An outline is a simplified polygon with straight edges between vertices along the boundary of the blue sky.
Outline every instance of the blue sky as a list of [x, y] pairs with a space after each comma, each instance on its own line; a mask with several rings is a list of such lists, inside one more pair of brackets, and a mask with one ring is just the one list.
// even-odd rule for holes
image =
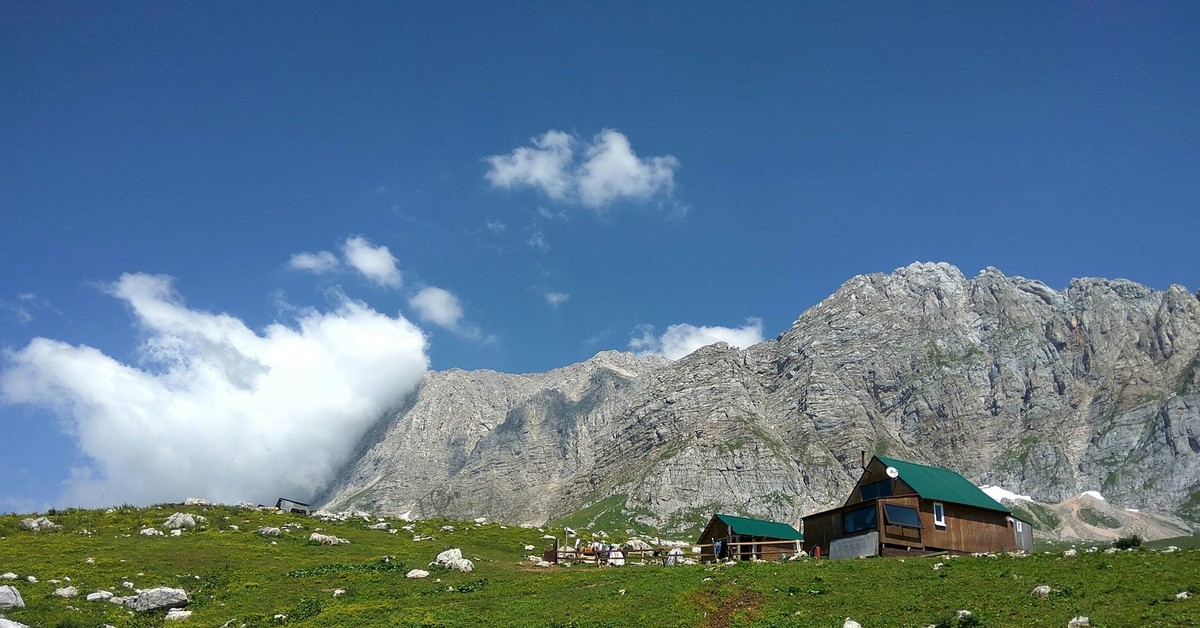
[[[1124, 277], [1162, 290], [1174, 282], [1200, 290], [1200, 6], [1195, 3], [352, 3], [67, 3], [6, 1], [0, 8], [0, 382], [0, 511], [206, 496], [263, 500], [317, 486], [374, 416], [411, 389], [426, 367], [540, 371], [577, 362], [605, 349], [678, 352], [699, 339], [772, 337], [854, 274], [891, 271], [914, 261], [948, 261], [970, 276], [989, 265], [1061, 288], [1078, 276]], [[280, 458], [289, 447], [329, 449], [314, 475], [299, 481]]]

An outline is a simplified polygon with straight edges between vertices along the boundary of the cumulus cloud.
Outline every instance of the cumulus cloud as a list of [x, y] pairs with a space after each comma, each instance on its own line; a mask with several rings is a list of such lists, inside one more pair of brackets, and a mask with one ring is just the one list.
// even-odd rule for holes
[[355, 236], [347, 239], [343, 246], [343, 253], [346, 263], [380, 286], [395, 288], [401, 287], [403, 283], [401, 272], [396, 268], [397, 260], [391, 253], [387, 246], [381, 245], [375, 246], [368, 240], [361, 236]]
[[409, 305], [414, 309], [421, 320], [447, 328], [454, 328], [459, 324], [463, 316], [462, 307], [457, 297], [447, 290], [431, 286], [426, 286], [409, 299]]
[[94, 348], [38, 337], [18, 352], [6, 351], [7, 368], [0, 375], [0, 394], [5, 402], [41, 405], [60, 410], [80, 448], [94, 463], [67, 481], [67, 499], [77, 504], [103, 491], [111, 501], [146, 503], [198, 496], [230, 502], [245, 499], [263, 501], [282, 495], [303, 499], [314, 495], [347, 459], [362, 434], [414, 389], [428, 366], [425, 335], [408, 320], [379, 313], [362, 303], [344, 298], [331, 311], [303, 310], [289, 323], [275, 322], [257, 333], [234, 316], [194, 310], [185, 306], [166, 276], [127, 274], [110, 286], [111, 294], [129, 304], [145, 335], [138, 364], [126, 364]]
[[762, 320], [757, 318], [749, 318], [744, 326], [733, 328], [717, 326], [696, 326], [685, 323], [670, 325], [661, 336], [654, 336], [654, 327], [650, 325], [639, 326], [635, 331], [636, 335], [629, 341], [629, 346], [636, 355], [661, 355], [670, 359], [677, 359], [683, 357], [704, 346], [718, 342], [725, 342], [737, 348], [746, 348], [762, 341]]
[[324, 274], [332, 271], [336, 269], [340, 266], [338, 259], [331, 253], [327, 251], [320, 251], [316, 253], [304, 252], [295, 254], [290, 258], [287, 264], [288, 268], [295, 270], [303, 270], [312, 272], [316, 274]]
[[[628, 138], [618, 131], [606, 128], [586, 143], [567, 133], [551, 130], [531, 140], [532, 146], [519, 147], [505, 155], [493, 155], [485, 159], [490, 167], [484, 177], [495, 187], [508, 189], [523, 187], [537, 188], [554, 200], [577, 203], [599, 210], [621, 199], [644, 201], [660, 194], [669, 197], [673, 194], [674, 174], [680, 164], [674, 156], [642, 158], [635, 153]], [[582, 159], [577, 159], [577, 147], [583, 143]]]

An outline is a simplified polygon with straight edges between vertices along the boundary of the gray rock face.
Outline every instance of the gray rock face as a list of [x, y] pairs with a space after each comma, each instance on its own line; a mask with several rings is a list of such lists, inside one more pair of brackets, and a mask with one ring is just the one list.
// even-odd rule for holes
[[1048, 503], [1094, 489], [1121, 507], [1148, 508], [1200, 518], [1200, 301], [1180, 285], [1159, 292], [1125, 280], [1075, 279], [1064, 291], [988, 268], [969, 281], [953, 265], [917, 263], [888, 274], [858, 276], [802, 315], [778, 338], [740, 351], [718, 342], [676, 361], [606, 351], [585, 362], [542, 374], [448, 371], [430, 373], [404, 407], [369, 434], [354, 460], [320, 500], [328, 510], [358, 508], [381, 513], [463, 517], [538, 524], [605, 499], [663, 530], [723, 510], [795, 522], [803, 514], [840, 504], [857, 477], [861, 450], [954, 468], [978, 484], [995, 484]]
[[0, 610], [5, 610], [15, 608], [24, 608], [25, 604], [18, 590], [14, 587], [10, 585], [0, 586]]
[[189, 602], [185, 591], [181, 589], [159, 587], [139, 592], [135, 597], [124, 598], [123, 603], [125, 607], [138, 612], [185, 607]]

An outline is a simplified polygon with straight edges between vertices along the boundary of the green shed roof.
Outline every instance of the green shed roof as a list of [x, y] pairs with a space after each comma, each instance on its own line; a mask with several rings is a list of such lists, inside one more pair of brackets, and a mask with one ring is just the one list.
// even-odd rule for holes
[[716, 514], [715, 516], [725, 523], [737, 534], [767, 537], [786, 540], [803, 540], [803, 535], [792, 526], [785, 523], [737, 516], [725, 514]]
[[899, 472], [899, 477], [923, 498], [960, 504], [1007, 513], [1011, 511], [985, 493], [972, 483], [958, 473], [948, 469], [924, 465], [877, 455], [874, 457], [884, 464], [896, 468]]

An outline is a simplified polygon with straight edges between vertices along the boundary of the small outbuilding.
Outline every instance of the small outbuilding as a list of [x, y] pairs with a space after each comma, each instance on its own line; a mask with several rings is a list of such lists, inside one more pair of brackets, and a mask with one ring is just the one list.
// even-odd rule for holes
[[306, 515], [310, 513], [311, 508], [310, 504], [279, 497], [275, 506], [277, 509], [292, 513]]
[[1032, 552], [1032, 538], [1029, 524], [1013, 516], [1010, 510], [992, 498], [955, 471], [876, 455], [871, 459], [843, 506], [804, 517], [803, 526], [809, 546], [832, 558], [943, 553], [968, 553], [1023, 550]]
[[697, 543], [701, 548], [701, 561], [758, 559], [767, 560], [778, 560], [796, 556], [802, 551], [804, 536], [791, 525], [780, 522], [722, 514], [715, 514], [702, 532]]

